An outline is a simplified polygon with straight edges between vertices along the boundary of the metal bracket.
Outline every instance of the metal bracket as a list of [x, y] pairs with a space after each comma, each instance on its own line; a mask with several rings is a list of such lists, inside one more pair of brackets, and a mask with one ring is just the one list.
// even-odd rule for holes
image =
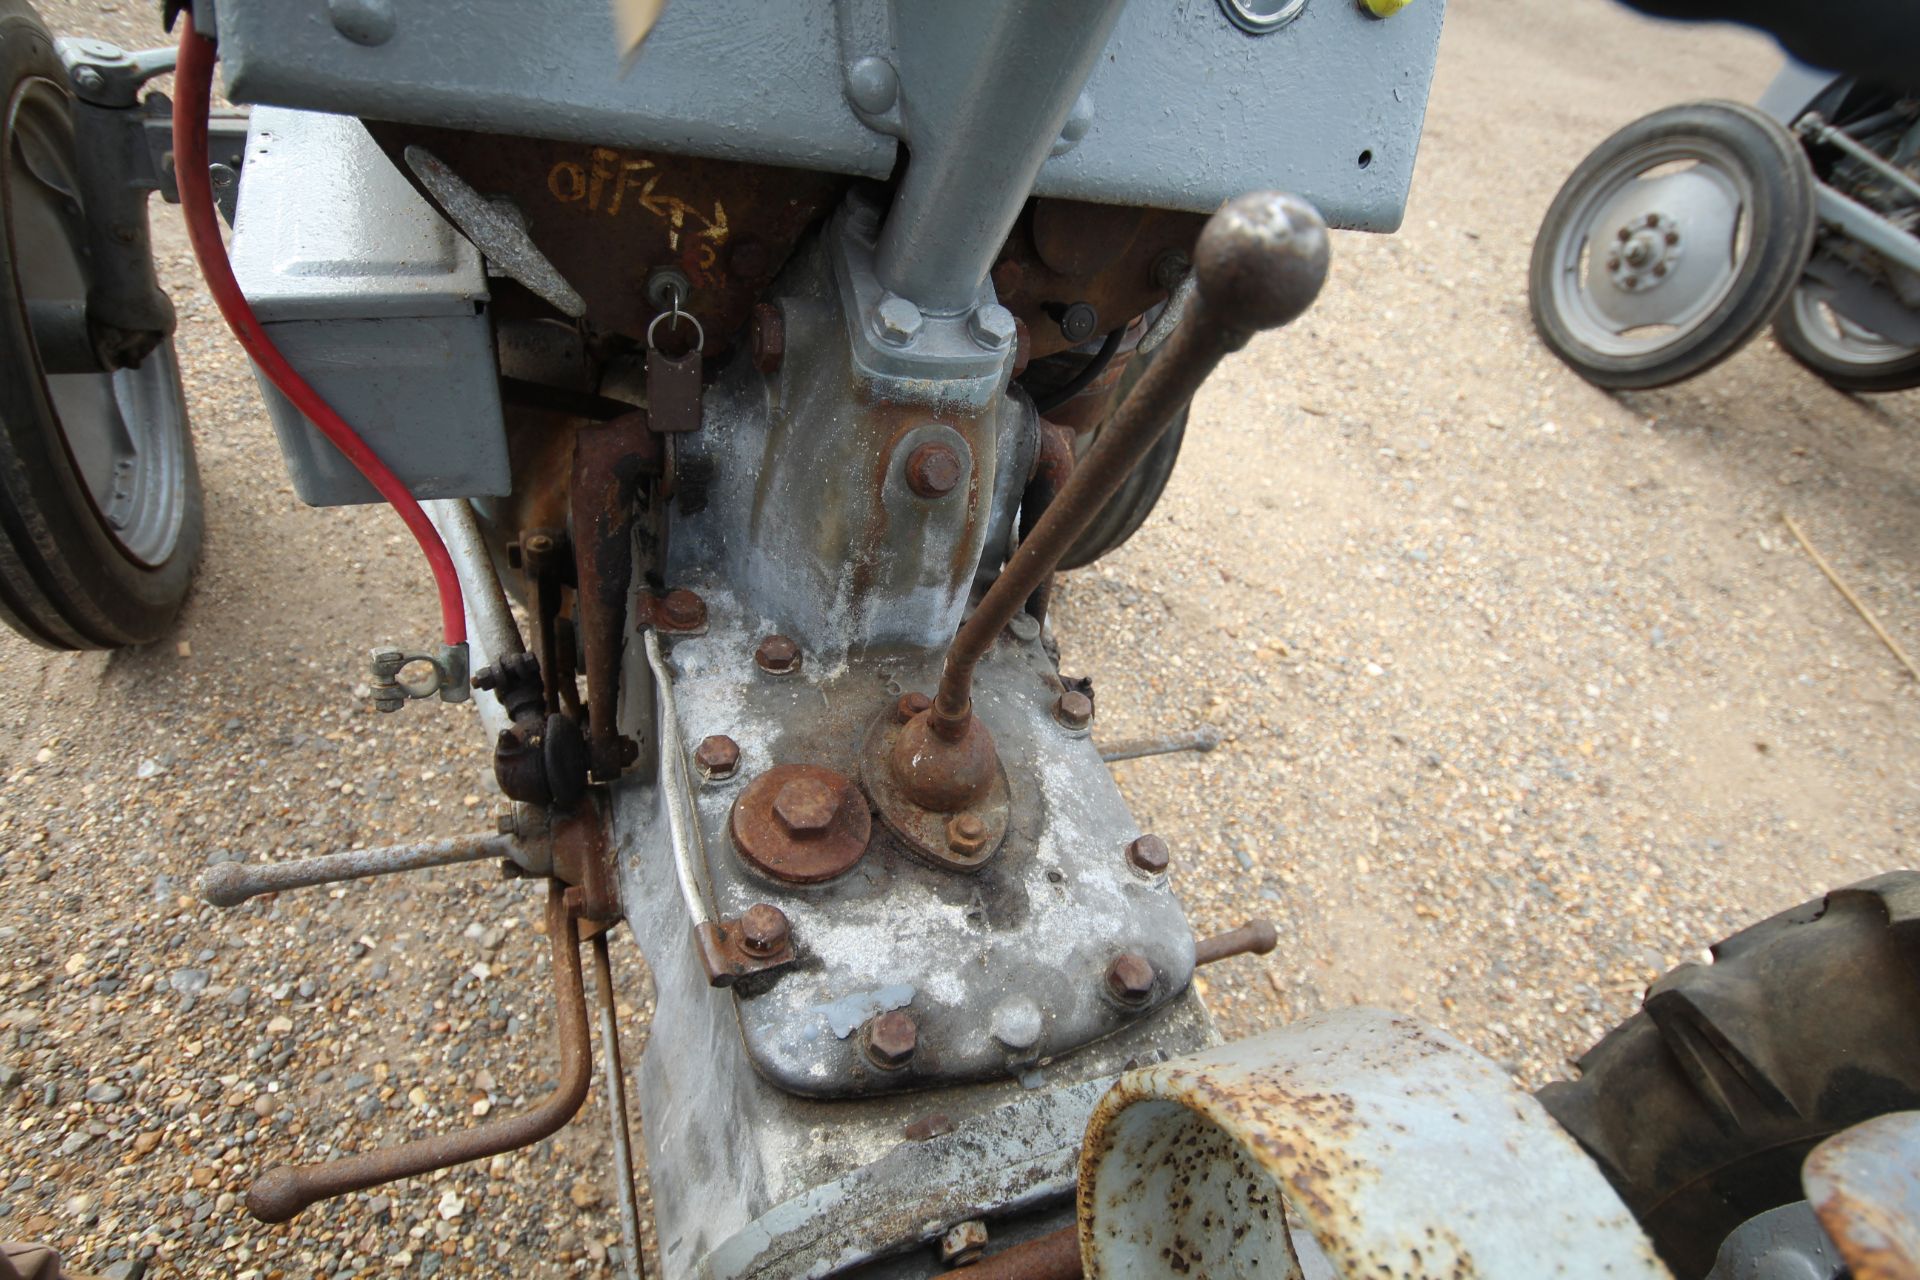
[[[437, 697], [444, 702], [465, 702], [471, 698], [467, 644], [444, 645], [438, 653], [408, 652], [392, 647], [375, 648], [371, 653], [372, 700], [376, 709], [383, 712], [397, 712], [407, 701]], [[431, 669], [431, 675], [408, 679], [401, 679], [403, 669], [418, 663], [426, 663]]]

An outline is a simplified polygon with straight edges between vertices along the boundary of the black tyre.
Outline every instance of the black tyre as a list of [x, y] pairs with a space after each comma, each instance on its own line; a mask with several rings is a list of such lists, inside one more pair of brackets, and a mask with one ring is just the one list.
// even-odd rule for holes
[[164, 342], [136, 367], [112, 372], [48, 372], [29, 321], [29, 308], [42, 317], [85, 299], [88, 270], [81, 191], [73, 168], [74, 138], [65, 75], [45, 28], [22, 0], [0, 0], [0, 213], [5, 217], [0, 243], [0, 617], [24, 636], [54, 649], [106, 648], [149, 642], [165, 633], [184, 601], [203, 539], [202, 497], [173, 346]]
[[1818, 286], [1800, 285], [1776, 315], [1772, 329], [1777, 343], [1795, 360], [1839, 390], [1854, 393], [1892, 392], [1920, 386], [1920, 348], [1889, 341], [1840, 315], [1823, 301]]
[[1529, 273], [1529, 301], [1536, 329], [1552, 351], [1590, 382], [1608, 389], [1645, 389], [1694, 376], [1729, 356], [1765, 325], [1789, 295], [1810, 252], [1814, 223], [1814, 178], [1802, 148], [1776, 121], [1742, 104], [1712, 101], [1674, 107], [1646, 116], [1614, 134], [1580, 164], [1554, 199], [1536, 237]]
[[[1120, 547], [1142, 526], [1162, 496], [1177, 463], [1190, 413], [1190, 405], [1182, 405], [1174, 420], [1142, 458], [1060, 562], [1062, 571], [1086, 567]], [[1122, 375], [1115, 404], [1121, 403], [1161, 349], [1154, 352], [1134, 355]], [[1099, 427], [1076, 439], [1075, 452], [1082, 457], [1098, 437]]]
[[1803, 1199], [1799, 1165], [1819, 1141], [1864, 1119], [1920, 1105], [1920, 874], [1904, 870], [1851, 886], [1751, 927], [1714, 947], [1714, 964], [1682, 966], [1653, 984], [1639, 1013], [1612, 1031], [1580, 1060], [1580, 1079], [1542, 1088], [1539, 1100], [1598, 1162], [1679, 1280], [1705, 1276], [1726, 1233], [1757, 1213]]

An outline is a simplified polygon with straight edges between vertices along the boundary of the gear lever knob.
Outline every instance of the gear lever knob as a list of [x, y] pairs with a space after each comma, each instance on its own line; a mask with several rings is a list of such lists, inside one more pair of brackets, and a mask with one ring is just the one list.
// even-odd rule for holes
[[1282, 326], [1297, 318], [1314, 302], [1326, 278], [1330, 258], [1326, 224], [1310, 203], [1283, 193], [1255, 192], [1231, 199], [1208, 221], [1196, 243], [1192, 261], [1199, 301], [1206, 315], [1198, 320], [1241, 334], [1230, 350], [1244, 343], [1255, 331]]

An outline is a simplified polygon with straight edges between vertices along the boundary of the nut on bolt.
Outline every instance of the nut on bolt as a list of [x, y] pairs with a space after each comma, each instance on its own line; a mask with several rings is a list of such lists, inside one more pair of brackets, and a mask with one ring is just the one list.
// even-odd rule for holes
[[985, 823], [978, 815], [971, 813], [961, 813], [951, 818], [947, 823], [946, 832], [948, 847], [952, 852], [971, 857], [985, 847], [988, 836], [988, 829]]
[[753, 310], [750, 331], [751, 355], [753, 366], [764, 375], [777, 372], [784, 358], [785, 338], [783, 313], [771, 303], [758, 303]]
[[766, 903], [757, 903], [747, 909], [741, 920], [741, 944], [748, 953], [758, 957], [772, 956], [786, 946], [790, 938], [790, 924], [785, 914], [776, 907]]
[[702, 740], [695, 749], [694, 758], [695, 765], [703, 777], [711, 781], [721, 780], [732, 776], [737, 768], [740, 756], [738, 744], [727, 735], [710, 735]]
[[910, 1015], [899, 1009], [880, 1014], [867, 1023], [862, 1041], [866, 1055], [874, 1065], [884, 1070], [899, 1070], [909, 1063], [917, 1046], [917, 1026]]
[[1105, 979], [1109, 994], [1117, 1001], [1131, 1005], [1143, 1004], [1151, 994], [1155, 973], [1150, 962], [1138, 952], [1125, 952], [1114, 958], [1106, 970]]
[[761, 641], [755, 652], [755, 661], [761, 669], [774, 674], [784, 674], [796, 670], [800, 664], [801, 656], [798, 644], [784, 635], [775, 634], [768, 636]]
[[1093, 718], [1094, 710], [1092, 699], [1084, 693], [1076, 690], [1069, 690], [1061, 695], [1056, 702], [1054, 712], [1056, 719], [1068, 729], [1079, 730], [1087, 728]]
[[660, 619], [676, 630], [693, 630], [705, 625], [707, 618], [707, 609], [703, 600], [694, 592], [684, 589], [669, 590], [659, 601], [657, 606]]
[[979, 1219], [971, 1219], [957, 1224], [944, 1233], [939, 1243], [939, 1254], [942, 1264], [951, 1267], [964, 1266], [976, 1260], [984, 1251], [989, 1241], [987, 1225]]
[[1152, 876], [1165, 872], [1169, 863], [1169, 850], [1165, 840], [1155, 834], [1147, 833], [1137, 838], [1127, 846], [1127, 860], [1131, 866]]
[[906, 464], [906, 481], [914, 494], [927, 499], [938, 499], [950, 494], [958, 486], [964, 475], [964, 467], [958, 454], [948, 443], [929, 442], [912, 449]]
[[798, 837], [818, 835], [831, 827], [845, 795], [817, 778], [797, 778], [783, 785], [772, 802], [772, 812], [789, 834]]

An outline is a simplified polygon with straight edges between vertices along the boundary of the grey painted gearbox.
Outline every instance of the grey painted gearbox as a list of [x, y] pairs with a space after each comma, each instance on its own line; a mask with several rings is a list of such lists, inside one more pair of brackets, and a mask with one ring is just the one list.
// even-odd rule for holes
[[[357, 119], [263, 107], [252, 116], [231, 252], [236, 276], [265, 329], [292, 364], [420, 499], [506, 495], [510, 482], [484, 271], [479, 252], [435, 211], [394, 167]], [[263, 377], [259, 380], [297, 495], [312, 506], [378, 502], [374, 487]]]
[[[884, 178], [894, 167], [898, 149], [872, 82], [852, 69], [877, 57], [910, 64], [913, 53], [897, 49], [890, 9], [882, 0], [716, 0], [669, 4], [630, 68], [624, 66], [604, 3], [529, 7], [518, 0], [470, 0], [454, 23], [435, 5], [380, 5], [393, 18], [376, 39], [328, 21], [325, 0], [220, 0], [218, 30], [227, 89], [233, 100], [344, 112], [381, 119], [674, 152]], [[1405, 205], [1442, 22], [1444, 0], [1417, 0], [1392, 18], [1374, 19], [1354, 0], [1307, 0], [1295, 20], [1265, 35], [1249, 34], [1209, 0], [1129, 0], [1083, 97], [1090, 111], [1076, 112], [1037, 179], [1035, 195], [1209, 212], [1227, 198], [1255, 189], [1283, 188], [1313, 201], [1331, 226], [1384, 231], [1398, 227]], [[1071, 0], [1055, 0], [1061, 24], [1087, 21], [1087, 9]], [[953, 5], [958, 20], [992, 21], [989, 6]], [[855, 98], [881, 111], [855, 111]]]

